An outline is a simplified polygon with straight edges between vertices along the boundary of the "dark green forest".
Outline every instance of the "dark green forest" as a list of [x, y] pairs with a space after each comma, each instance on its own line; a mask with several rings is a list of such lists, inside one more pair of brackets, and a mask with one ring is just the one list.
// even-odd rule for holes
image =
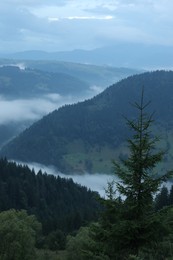
[[37, 174], [32, 169], [32, 171], [26, 166], [18, 165], [14, 162], [9, 162], [5, 159], [0, 159], [0, 211], [6, 211], [10, 209], [14, 209], [19, 210], [24, 209], [30, 214], [35, 215], [42, 225], [43, 234], [47, 235], [53, 231], [59, 230], [67, 234], [70, 232], [76, 231], [80, 226], [85, 225], [92, 220], [96, 220], [100, 209], [100, 205], [96, 199], [99, 195], [95, 192], [89, 190], [85, 187], [74, 183], [72, 179], [66, 179], [58, 176], [48, 175], [40, 170]]
[[163, 138], [160, 144], [167, 152], [165, 160], [167, 160], [167, 165], [171, 167], [171, 163], [173, 154], [172, 138], [173, 114], [172, 115], [173, 107], [172, 99], [173, 91], [172, 85], [173, 79], [173, 71], [154, 71], [132, 76], [122, 80], [106, 89], [105, 91], [93, 98], [77, 104], [64, 106], [39, 120], [15, 139], [2, 148], [0, 154], [9, 158], [25, 161], [33, 161], [48, 165], [54, 165], [64, 173], [69, 172], [111, 172], [111, 159], [127, 158], [128, 154], [125, 145], [125, 140], [131, 136], [124, 124], [123, 116], [130, 118], [136, 118], [136, 112], [129, 104], [135, 100], [139, 100], [141, 89], [140, 85], [145, 87], [145, 94], [148, 99], [152, 101], [149, 111], [156, 111], [155, 115], [156, 123], [153, 127], [154, 133], [161, 135]]

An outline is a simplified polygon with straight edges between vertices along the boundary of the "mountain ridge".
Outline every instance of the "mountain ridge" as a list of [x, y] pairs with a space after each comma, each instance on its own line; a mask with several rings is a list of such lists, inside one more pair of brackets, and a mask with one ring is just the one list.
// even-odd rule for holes
[[49, 52], [37, 50], [33, 51], [32, 50], [15, 53], [7, 54], [1, 54], [0, 57], [4, 58], [23, 59], [59, 60], [60, 61], [76, 62], [92, 64], [99, 65], [108, 65], [122, 67], [127, 67], [147, 69], [156, 68], [168, 68], [173, 67], [172, 59], [173, 55], [172, 46], [167, 46], [155, 44], [126, 43], [118, 42], [116, 44], [94, 49], [88, 50], [79, 49], [68, 51], [63, 51]]
[[[157, 124], [155, 129], [158, 133], [162, 132], [165, 138], [166, 131], [171, 129], [173, 124], [172, 115], [173, 107], [171, 95], [173, 95], [173, 71], [156, 71], [154, 72], [149, 72], [129, 77], [111, 86], [101, 93], [90, 100], [76, 104], [64, 106], [44, 117], [25, 131], [1, 150], [1, 154], [10, 158], [26, 161], [33, 161], [48, 165], [54, 165], [60, 170], [64, 172], [80, 172], [87, 171], [92, 172], [96, 171], [103, 172], [106, 168], [109, 173], [111, 169], [111, 159], [127, 156], [127, 148], [124, 144], [129, 135], [129, 131], [125, 124], [124, 115], [128, 118], [135, 118], [136, 114], [133, 107], [129, 103], [140, 100], [141, 90], [144, 85], [145, 92], [145, 100], [152, 100], [149, 112], [157, 111], [155, 117]], [[169, 149], [172, 157], [172, 146], [170, 142], [171, 134], [169, 134], [162, 145], [167, 147], [169, 142]]]

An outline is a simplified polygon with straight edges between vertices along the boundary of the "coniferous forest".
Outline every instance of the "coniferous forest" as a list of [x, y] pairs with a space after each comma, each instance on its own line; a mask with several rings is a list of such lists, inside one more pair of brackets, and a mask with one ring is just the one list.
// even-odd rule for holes
[[[3, 212], [13, 209], [18, 211], [25, 210], [28, 215], [34, 215], [42, 227], [42, 236], [37, 246], [44, 247], [46, 245], [52, 249], [63, 249], [65, 246], [65, 240], [67, 234], [75, 232], [82, 226], [86, 225], [92, 221], [97, 220], [98, 214], [101, 209], [100, 205], [97, 199], [100, 196], [95, 192], [91, 191], [85, 187], [74, 183], [72, 179], [62, 178], [58, 176], [48, 175], [40, 170], [37, 174], [29, 169], [28, 166], [18, 165], [14, 162], [9, 162], [3, 157], [0, 161], [0, 211]], [[54, 242], [52, 237], [50, 242], [48, 242], [49, 237], [57, 236], [60, 242], [56, 241]]]
[[173, 259], [173, 233], [172, 229], [173, 209], [173, 184], [170, 190], [162, 184], [172, 179], [173, 171], [166, 171], [163, 175], [157, 174], [156, 166], [163, 160], [164, 151], [156, 149], [159, 138], [151, 133], [151, 128], [154, 117], [146, 112], [150, 102], [145, 102], [143, 92], [140, 101], [132, 105], [137, 111], [137, 117], [132, 120], [127, 119], [127, 123], [132, 133], [131, 137], [128, 141], [129, 157], [120, 161], [122, 162], [113, 161], [114, 171], [115, 176], [118, 176], [120, 181], [117, 183], [113, 180], [107, 183], [106, 198], [101, 198], [96, 192], [92, 192], [86, 188], [74, 183], [71, 179], [65, 179], [46, 174], [40, 171], [36, 174], [26, 166], [18, 165], [5, 159], [0, 160], [0, 259], [52, 259], [83, 260], [87, 259], [100, 260], [152, 259], [156, 260]]

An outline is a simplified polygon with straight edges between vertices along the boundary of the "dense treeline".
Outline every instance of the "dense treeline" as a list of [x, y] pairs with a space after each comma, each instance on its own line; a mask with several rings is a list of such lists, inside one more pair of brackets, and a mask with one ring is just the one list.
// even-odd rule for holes
[[82, 225], [86, 224], [92, 220], [96, 220], [98, 216], [98, 212], [100, 207], [96, 198], [98, 194], [89, 190], [85, 187], [74, 183], [72, 179], [67, 179], [56, 176], [44, 174], [40, 170], [36, 175], [33, 169], [32, 171], [26, 166], [18, 165], [14, 162], [9, 162], [5, 159], [0, 159], [0, 211], [5, 211], [13, 208], [17, 210], [25, 209], [30, 214], [35, 215], [42, 224], [43, 230], [43, 234], [47, 235], [49, 233], [53, 231], [60, 230], [66, 234], [76, 230]]
[[[157, 108], [156, 118], [159, 125], [157, 129], [162, 130], [161, 134], [165, 135], [165, 143], [167, 142], [166, 138], [168, 139], [172, 138], [172, 118], [173, 104], [171, 98], [173, 94], [172, 82], [173, 82], [173, 71], [155, 71], [129, 77], [108, 88], [103, 92], [92, 99], [77, 104], [64, 106], [57, 111], [53, 112], [34, 124], [28, 129], [2, 149], [1, 154], [10, 158], [26, 161], [34, 161], [48, 165], [56, 165], [62, 172], [83, 171], [98, 172], [110, 171], [111, 167], [110, 159], [120, 154], [116, 149], [120, 149], [119, 147], [129, 136], [129, 132], [124, 126], [124, 122], [121, 115], [125, 115], [129, 118], [135, 118], [136, 114], [129, 105], [129, 102], [138, 99], [140, 95], [140, 90], [138, 86], [144, 85], [146, 95], [150, 101], [152, 99], [151, 112]], [[170, 146], [168, 147], [170, 155], [172, 152], [172, 147], [169, 141]]]

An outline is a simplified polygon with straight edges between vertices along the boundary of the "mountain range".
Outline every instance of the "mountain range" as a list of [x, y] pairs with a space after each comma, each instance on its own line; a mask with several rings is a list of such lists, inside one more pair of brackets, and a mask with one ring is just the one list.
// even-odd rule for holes
[[[161, 137], [160, 147], [167, 151], [167, 155], [165, 159], [167, 167], [171, 166], [173, 154], [173, 132], [172, 128], [173, 122], [173, 104], [172, 100], [173, 92], [173, 71], [154, 71], [128, 77], [109, 87], [101, 93], [93, 98], [76, 104], [64, 106], [54, 111], [35, 123], [16, 138], [3, 147], [0, 153], [8, 158], [29, 162], [36, 162], [48, 165], [54, 165], [61, 171], [66, 173], [73, 172], [110, 172], [112, 168], [111, 160], [126, 158], [128, 155], [128, 149], [126, 144], [126, 140], [131, 135], [125, 121], [124, 116], [133, 120], [136, 116], [136, 111], [130, 103], [137, 102], [140, 100], [142, 88], [144, 88], [145, 102], [152, 101], [148, 113], [156, 112], [154, 118], [156, 122], [153, 127], [153, 132]], [[162, 170], [162, 165], [159, 170]]]
[[[134, 75], [143, 71], [140, 69], [136, 69], [126, 68], [120, 67], [102, 66], [87, 64], [68, 62], [53, 60], [42, 60], [40, 55], [40, 60], [16, 59], [0, 59], [0, 65], [1, 67], [5, 66], [18, 67], [23, 70], [23, 75], [25, 72], [25, 70], [29, 70], [36, 73], [34, 75], [35, 79], [37, 73], [43, 73], [40, 79], [45, 80], [44, 76], [45, 72], [50, 74], [49, 79], [51, 75], [57, 74], [63, 76], [67, 76], [67, 81], [65, 78], [65, 82], [67, 82], [69, 76], [73, 77], [72, 80], [72, 84], [75, 79], [84, 83], [90, 86], [90, 87], [94, 85], [104, 88], [111, 84], [112, 84], [130, 75]], [[18, 75], [20, 81], [21, 75]], [[81, 88], [81, 91], [84, 91], [84, 88]], [[8, 77], [11, 77], [10, 73]], [[70, 94], [73, 95], [72, 91]], [[29, 77], [29, 75], [26, 76]], [[35, 86], [30, 86], [33, 87]]]
[[173, 55], [173, 51], [172, 46], [165, 46], [154, 44], [128, 43], [117, 42], [116, 44], [100, 48], [89, 50], [85, 50], [79, 49], [71, 51], [65, 51], [49, 52], [33, 50], [21, 52], [5, 54], [4, 53], [0, 54], [0, 58], [16, 59], [39, 60], [66, 61], [70, 62], [90, 64], [101, 65], [108, 65], [110, 66], [146, 69], [171, 68], [173, 67], [173, 63], [172, 59]]

